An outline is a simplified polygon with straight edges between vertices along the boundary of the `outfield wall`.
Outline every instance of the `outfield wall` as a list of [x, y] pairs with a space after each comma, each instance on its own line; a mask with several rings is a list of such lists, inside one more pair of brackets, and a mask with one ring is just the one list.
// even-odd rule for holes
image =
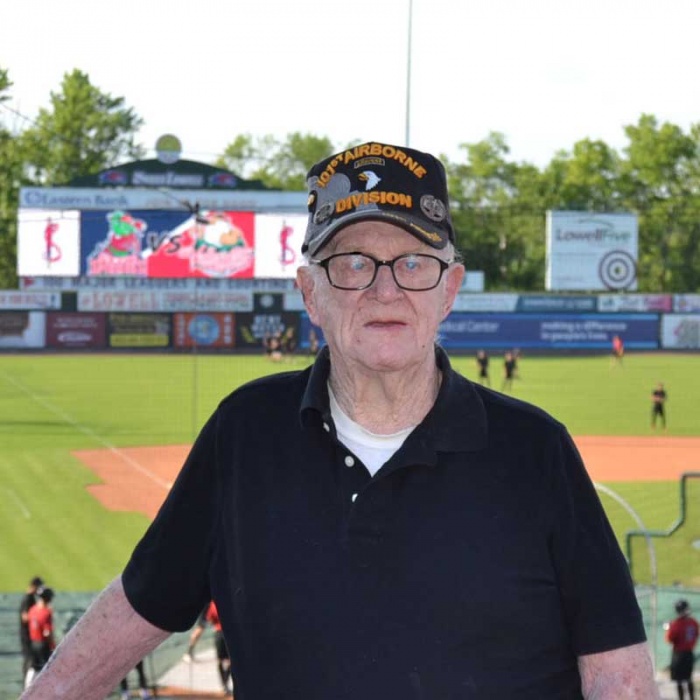
[[[292, 330], [298, 350], [307, 350], [312, 330], [323, 341], [322, 333], [309, 322], [300, 293], [290, 285], [259, 291], [255, 287], [170, 285], [164, 288], [130, 288], [122, 283], [115, 287], [91, 287], [68, 291], [0, 291], [0, 350], [73, 350], [118, 351], [122, 350], [259, 352], [264, 337]], [[536, 295], [463, 293], [458, 296], [453, 310], [439, 328], [440, 342], [451, 351], [473, 352], [480, 348], [496, 350], [515, 348], [546, 352], [607, 351], [615, 334], [622, 338], [628, 350], [700, 350], [700, 295]]]

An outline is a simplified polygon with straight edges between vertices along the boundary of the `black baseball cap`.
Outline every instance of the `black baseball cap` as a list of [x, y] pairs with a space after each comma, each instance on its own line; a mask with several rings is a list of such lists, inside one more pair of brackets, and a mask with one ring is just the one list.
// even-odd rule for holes
[[35, 577], [30, 580], [30, 584], [34, 587], [40, 587], [44, 585], [44, 582], [42, 578], [38, 576]]
[[391, 223], [406, 230], [422, 242], [436, 249], [442, 249], [450, 242], [454, 243], [455, 236], [450, 214], [445, 168], [441, 162], [432, 155], [414, 149], [375, 142], [368, 142], [335, 154], [314, 165], [307, 174], [309, 218], [302, 252], [314, 255], [345, 226], [362, 220], [377, 220]]
[[38, 596], [48, 603], [52, 601], [54, 597], [54, 592], [52, 588], [48, 587], [43, 587], [38, 590], [37, 593]]
[[684, 614], [690, 610], [690, 606], [687, 600], [681, 599], [675, 603], [675, 608], [676, 612], [680, 615]]

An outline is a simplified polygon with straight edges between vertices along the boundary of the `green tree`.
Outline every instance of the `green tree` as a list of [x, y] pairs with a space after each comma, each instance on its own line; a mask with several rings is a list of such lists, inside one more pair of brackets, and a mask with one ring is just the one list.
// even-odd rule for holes
[[640, 289], [644, 291], [689, 292], [700, 287], [698, 272], [699, 234], [696, 220], [698, 216], [699, 196], [698, 158], [700, 154], [700, 127], [694, 126], [690, 135], [684, 133], [678, 126], [668, 123], [659, 124], [653, 115], [642, 115], [637, 124], [624, 127], [629, 144], [624, 150], [626, 157], [621, 164], [621, 195], [627, 208], [639, 214], [640, 241], [638, 275]]
[[254, 137], [249, 134], [239, 135], [225, 148], [223, 155], [215, 162], [218, 166], [227, 168], [247, 179], [258, 179], [268, 187], [286, 190], [304, 190], [306, 174], [314, 163], [332, 154], [335, 150], [333, 144], [328, 138], [294, 132], [287, 135], [284, 140], [280, 140], [271, 135]]
[[606, 212], [616, 211], [620, 205], [619, 189], [620, 167], [619, 157], [616, 151], [603, 142], [585, 139], [574, 144], [571, 154], [562, 151], [555, 156], [543, 173], [547, 208], [564, 210]]
[[487, 289], [540, 289], [544, 276], [544, 218], [540, 208], [541, 200], [540, 174], [534, 166], [509, 162], [506, 157], [509, 152], [504, 136], [494, 131], [482, 142], [460, 145], [466, 154], [466, 162], [454, 164], [447, 161], [448, 178], [458, 247], [463, 253], [467, 268], [484, 270]]
[[9, 76], [8, 70], [0, 67], [0, 104], [1, 104], [9, 100], [9, 96], [6, 93], [12, 85]]
[[52, 92], [50, 97], [51, 109], [41, 108], [33, 125], [22, 134], [22, 145], [25, 161], [30, 177], [35, 184], [52, 185], [64, 184], [76, 177], [96, 172], [129, 159], [136, 159], [143, 156], [143, 148], [136, 143], [136, 133], [144, 122], [131, 108], [126, 107], [124, 98], [110, 95], [101, 91], [90, 82], [88, 75], [77, 69], [64, 75], [60, 92]]
[[[18, 145], [17, 139], [0, 119], [0, 289], [16, 288], [17, 284], [16, 265], [16, 236], [18, 197], [22, 174], [22, 162]], [[0, 68], [0, 107], [9, 100], [9, 91], [12, 85], [7, 70]]]

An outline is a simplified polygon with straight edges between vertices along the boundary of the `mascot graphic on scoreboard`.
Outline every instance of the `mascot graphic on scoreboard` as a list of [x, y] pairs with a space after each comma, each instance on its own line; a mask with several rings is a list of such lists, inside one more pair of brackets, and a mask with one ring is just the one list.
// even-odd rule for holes
[[249, 278], [253, 276], [254, 258], [254, 214], [250, 212], [234, 212], [214, 210], [197, 210], [189, 218], [162, 237], [153, 248], [143, 252], [148, 259], [149, 275], [155, 277]]
[[127, 212], [117, 210], [109, 212], [106, 216], [108, 227], [105, 239], [97, 244], [93, 252], [88, 258], [88, 275], [128, 275], [145, 276], [147, 272], [147, 263], [142, 258], [142, 240], [147, 228], [147, 223], [143, 220], [135, 218]]

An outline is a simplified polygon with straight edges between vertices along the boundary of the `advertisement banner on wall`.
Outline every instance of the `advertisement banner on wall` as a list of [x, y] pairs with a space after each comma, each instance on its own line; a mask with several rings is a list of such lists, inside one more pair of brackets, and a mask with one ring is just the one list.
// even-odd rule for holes
[[664, 349], [689, 349], [696, 350], [700, 349], [700, 314], [667, 314], [662, 317], [661, 332], [661, 344]]
[[294, 278], [298, 267], [302, 262], [301, 249], [303, 242], [308, 219], [308, 215], [294, 214], [279, 215], [265, 214], [255, 214], [255, 278]]
[[[202, 208], [238, 211], [255, 211], [278, 212], [298, 211], [303, 214], [307, 209], [307, 195], [305, 191], [260, 191], [247, 189], [242, 191], [225, 191], [203, 190], [193, 184], [183, 187], [178, 177], [178, 187], [175, 200], [171, 188], [175, 181], [169, 177], [159, 178], [156, 185], [149, 176], [149, 187], [138, 188], [110, 189], [127, 181], [112, 170], [100, 172], [103, 187], [20, 187], [20, 207], [44, 209], [79, 209], [83, 211], [114, 209], [128, 210], [132, 209], [181, 210], [184, 202], [198, 202]], [[146, 184], [140, 176], [139, 182]]]
[[299, 332], [299, 314], [291, 312], [269, 313], [237, 313], [235, 319], [235, 344], [237, 349], [248, 350], [252, 352], [263, 352], [263, 340], [277, 334], [281, 336], [286, 332], [292, 333], [298, 344]]
[[95, 313], [59, 312], [48, 312], [46, 322], [46, 347], [69, 349], [99, 349], [106, 347], [106, 318], [104, 314]]
[[38, 310], [61, 309], [61, 294], [57, 292], [23, 291], [8, 290], [0, 290], [0, 310]]
[[287, 311], [305, 311], [306, 308], [304, 302], [303, 297], [300, 290], [296, 290], [292, 292], [286, 292], [284, 295], [283, 308]]
[[9, 311], [0, 313], [0, 348], [7, 349], [37, 349], [45, 347], [46, 315], [44, 311]]
[[602, 294], [597, 297], [598, 302], [597, 306], [597, 310], [603, 313], [610, 312], [669, 312], [673, 310], [673, 302], [672, 295], [668, 294]]
[[118, 290], [82, 289], [77, 292], [77, 308], [81, 311], [229, 311], [250, 311], [253, 307], [253, 293], [249, 291], [207, 290]]
[[550, 291], [636, 290], [637, 286], [638, 228], [636, 215], [632, 213], [601, 213], [566, 211], [548, 211], [546, 225], [546, 261], [545, 288]]
[[23, 209], [18, 212], [17, 247], [17, 271], [19, 276], [71, 276], [79, 274], [80, 264], [80, 212], [76, 210], [59, 210]]
[[108, 318], [108, 341], [109, 347], [122, 349], [127, 348], [167, 348], [170, 344], [170, 315], [164, 314], [114, 313], [109, 313]]
[[250, 212], [203, 210], [197, 213], [157, 210], [111, 211], [85, 213], [82, 218], [81, 235], [81, 274], [89, 276], [122, 276], [158, 278], [253, 278], [255, 237], [254, 226], [254, 214]]
[[567, 296], [545, 295], [521, 295], [518, 300], [517, 309], [518, 312], [535, 312], [539, 313], [554, 312], [592, 312], [596, 311], [597, 301], [595, 296]]
[[487, 293], [481, 294], [459, 293], [456, 298], [452, 310], [455, 311], [478, 312], [511, 312], [515, 311], [518, 303], [519, 295], [510, 293]]
[[257, 313], [276, 313], [281, 312], [284, 308], [284, 293], [271, 293], [265, 292], [261, 293], [253, 293], [253, 311]]
[[623, 315], [617, 314], [548, 314], [544, 315], [526, 314], [475, 314], [453, 313], [440, 325], [439, 334], [441, 344], [448, 349], [471, 348], [546, 348], [595, 349], [610, 348], [613, 335], [620, 335], [629, 349], [658, 349], [659, 316], [654, 314]]
[[119, 277], [21, 277], [19, 281], [19, 288], [23, 291], [31, 290], [38, 291], [78, 291], [82, 289], [117, 290], [131, 289], [148, 290], [158, 290], [163, 289], [196, 291], [200, 290], [217, 291], [291, 291], [295, 289], [295, 279], [234, 279], [171, 278]]
[[674, 296], [674, 301], [673, 310], [678, 313], [695, 313], [700, 312], [700, 294], [679, 294]]
[[460, 292], [482, 293], [485, 288], [485, 275], [484, 271], [476, 270], [466, 270], [462, 282], [460, 289]]
[[233, 348], [235, 339], [234, 326], [234, 315], [229, 313], [213, 313], [209, 314], [197, 313], [178, 313], [174, 315], [173, 328], [173, 343], [175, 348], [191, 348], [195, 347], [210, 348]]

